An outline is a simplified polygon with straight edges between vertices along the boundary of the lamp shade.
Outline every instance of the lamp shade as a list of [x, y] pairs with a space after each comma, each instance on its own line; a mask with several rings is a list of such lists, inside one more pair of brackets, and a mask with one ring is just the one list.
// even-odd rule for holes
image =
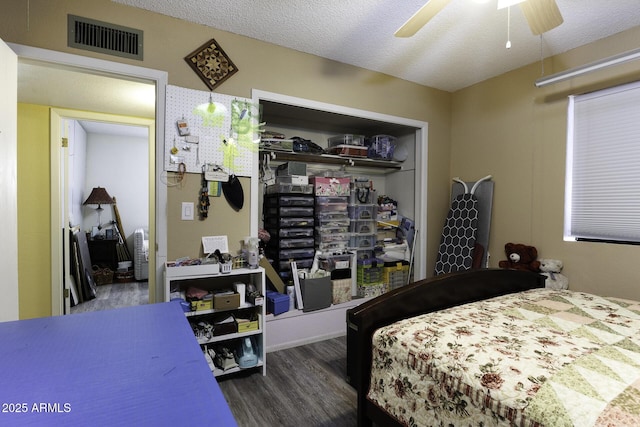
[[93, 205], [110, 204], [114, 204], [114, 200], [107, 192], [105, 188], [101, 187], [94, 187], [91, 192], [88, 198], [84, 201], [83, 205]]

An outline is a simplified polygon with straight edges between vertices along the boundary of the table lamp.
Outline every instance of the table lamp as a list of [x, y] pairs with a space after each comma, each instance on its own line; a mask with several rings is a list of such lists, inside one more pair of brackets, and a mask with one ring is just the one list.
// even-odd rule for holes
[[102, 229], [101, 222], [101, 214], [104, 209], [100, 206], [103, 204], [114, 204], [114, 200], [107, 192], [105, 188], [101, 187], [94, 187], [91, 192], [87, 199], [84, 201], [83, 205], [99, 205], [96, 209], [98, 216], [98, 229], [101, 230]]

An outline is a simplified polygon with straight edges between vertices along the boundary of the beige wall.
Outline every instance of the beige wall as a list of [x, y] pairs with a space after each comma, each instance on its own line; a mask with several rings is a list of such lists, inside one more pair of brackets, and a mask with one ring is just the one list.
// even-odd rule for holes
[[[539, 257], [561, 259], [565, 263], [564, 274], [569, 277], [571, 288], [600, 294], [639, 299], [638, 274], [634, 269], [640, 258], [640, 246], [563, 241], [563, 231], [567, 98], [569, 94], [590, 91], [614, 84], [640, 79], [640, 67], [637, 61], [605, 71], [599, 71], [579, 78], [542, 88], [534, 88], [534, 81], [540, 77], [541, 65], [537, 63], [459, 91], [453, 95], [452, 119], [451, 176], [460, 175], [470, 181], [492, 173], [495, 183], [494, 205], [490, 238], [491, 266], [497, 267], [498, 261], [505, 258], [504, 243], [511, 242], [530, 244], [538, 249]], [[550, 74], [636, 48], [640, 33], [640, 27], [545, 61], [545, 74]]]
[[[239, 72], [223, 83], [216, 91], [234, 96], [251, 97], [252, 88], [303, 98], [429, 122], [428, 207], [429, 231], [427, 270], [432, 270], [441, 229], [448, 205], [449, 181], [451, 109], [451, 94], [414, 84], [398, 79], [207, 27], [117, 4], [107, 0], [29, 0], [3, 0], [0, 22], [0, 38], [9, 42], [93, 57], [166, 71], [169, 75], [169, 84], [199, 90], [208, 90], [182, 58], [211, 38], [215, 38], [239, 68]], [[213, 200], [209, 219], [205, 221], [182, 221], [178, 218], [182, 201], [197, 202], [199, 175], [188, 174], [183, 186], [168, 188], [168, 259], [183, 256], [198, 256], [200, 249], [200, 237], [204, 235], [227, 234], [231, 246], [239, 249], [239, 240], [248, 234], [248, 201], [239, 216], [229, 209], [223, 199]], [[144, 62], [128, 60], [66, 47], [67, 14], [72, 14], [144, 30]], [[20, 279], [20, 297], [29, 298], [30, 294], [50, 292], [48, 280]], [[50, 315], [50, 305], [37, 303], [32, 315]], [[26, 144], [25, 133], [18, 133], [19, 144]], [[245, 196], [249, 201], [248, 183], [244, 180]], [[48, 150], [36, 155], [48, 159]], [[28, 239], [27, 235], [20, 235], [19, 239]]]

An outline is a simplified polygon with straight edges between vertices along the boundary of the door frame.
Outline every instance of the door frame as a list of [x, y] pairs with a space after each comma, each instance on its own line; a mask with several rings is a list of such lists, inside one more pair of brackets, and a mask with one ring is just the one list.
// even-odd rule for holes
[[[150, 149], [150, 190], [155, 193], [150, 195], [150, 203], [155, 198], [154, 206], [150, 206], [149, 231], [150, 248], [155, 248], [155, 256], [150, 259], [149, 274], [149, 303], [162, 302], [164, 294], [162, 284], [163, 267], [167, 257], [167, 190], [160, 180], [163, 166], [166, 89], [168, 78], [168, 72], [56, 51], [15, 44], [7, 43], [18, 56], [18, 60], [27, 59], [58, 65], [68, 66], [94, 74], [98, 72], [117, 78], [146, 80], [156, 84], [155, 132], [155, 153]], [[63, 276], [62, 269], [63, 261], [60, 249], [63, 243], [60, 227], [61, 221], [61, 202], [60, 187], [52, 182], [51, 191], [52, 216], [51, 220], [52, 288], [52, 299], [51, 303], [52, 315], [64, 315], [64, 303], [62, 283]], [[58, 156], [60, 152], [56, 143], [56, 152]], [[60, 174], [60, 162], [56, 167]]]
[[[155, 204], [155, 187], [153, 166], [155, 158], [155, 120], [151, 119], [52, 107], [50, 111], [50, 137], [52, 212], [52, 233], [55, 220], [59, 220], [56, 230], [63, 228], [62, 238], [61, 242], [64, 249], [61, 253], [55, 253], [52, 241], [52, 271], [55, 267], [64, 265], [66, 268], [55, 274], [61, 276], [63, 286], [60, 297], [63, 301], [63, 314], [69, 314], [69, 293], [66, 289], [70, 283], [70, 246], [68, 237], [70, 233], [68, 218], [68, 191], [69, 187], [68, 176], [69, 155], [68, 149], [61, 145], [62, 138], [69, 138], [63, 124], [65, 120], [74, 121], [83, 120], [124, 125], [138, 126], [147, 128], [148, 134], [148, 149], [149, 171], [148, 178], [149, 200], [149, 246], [154, 247], [154, 241], [151, 237], [155, 236], [152, 214]], [[149, 293], [150, 303], [155, 291], [155, 282], [150, 275], [149, 282]], [[58, 193], [59, 201], [54, 201], [53, 193]], [[151, 259], [149, 265], [149, 271], [154, 271]], [[52, 300], [57, 297], [52, 294]]]

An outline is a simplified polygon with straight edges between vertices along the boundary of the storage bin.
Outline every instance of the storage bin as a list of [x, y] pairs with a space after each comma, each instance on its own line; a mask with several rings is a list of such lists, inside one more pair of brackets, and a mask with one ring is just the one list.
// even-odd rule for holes
[[331, 225], [322, 225], [315, 228], [316, 232], [316, 235], [327, 234], [343, 234], [349, 232], [349, 228], [348, 223], [340, 225], [340, 224], [336, 225], [329, 223]]
[[330, 154], [333, 154], [347, 157], [351, 157], [368, 158], [368, 148], [364, 146], [346, 145], [337, 145], [332, 147], [328, 150]]
[[376, 233], [377, 229], [377, 224], [375, 220], [351, 220], [349, 228], [350, 232], [360, 234], [367, 234]]
[[357, 285], [357, 296], [362, 298], [371, 297], [376, 297], [382, 295], [387, 292], [387, 288], [385, 284], [375, 284], [371, 285]]
[[297, 238], [314, 237], [314, 228], [310, 227], [304, 227], [300, 228], [267, 228], [267, 232], [268, 232], [272, 239], [293, 238]]
[[281, 249], [305, 248], [309, 247], [313, 247], [315, 243], [315, 239], [312, 237], [310, 238], [297, 238], [291, 239], [287, 238], [275, 239], [269, 241], [268, 246]]
[[319, 257], [319, 267], [327, 271], [332, 271], [338, 269], [349, 269], [351, 266], [352, 254], [342, 254], [338, 255], [331, 255]]
[[323, 196], [316, 197], [316, 202], [315, 206], [316, 210], [316, 214], [320, 213], [337, 212], [342, 212], [346, 213], [348, 204], [349, 197], [345, 196], [335, 196], [331, 197]]
[[322, 252], [339, 252], [346, 251], [349, 247], [349, 241], [347, 240], [340, 241], [339, 239], [335, 241], [318, 243], [318, 250]]
[[332, 296], [331, 277], [327, 275], [326, 277], [309, 279], [300, 279], [300, 285], [303, 303], [303, 312], [307, 312], [329, 307], [332, 302]]
[[377, 205], [370, 205], [362, 204], [360, 205], [348, 205], [348, 210], [350, 219], [367, 220], [376, 219], [377, 211]]
[[275, 183], [277, 184], [268, 185], [265, 190], [266, 194], [286, 193], [295, 194], [313, 194], [314, 190], [314, 186], [311, 184], [306, 185], [302, 185], [282, 183]]
[[264, 202], [265, 206], [269, 207], [288, 206], [297, 206], [310, 207], [314, 206], [315, 202], [315, 198], [311, 195], [289, 195], [274, 194], [265, 196]]
[[375, 135], [367, 140], [366, 143], [368, 146], [368, 157], [373, 159], [386, 160], [392, 160], [394, 151], [396, 144], [396, 138], [392, 136], [386, 135]]
[[349, 225], [350, 220], [348, 212], [318, 212], [316, 216], [318, 218], [320, 226], [328, 226], [332, 224], [337, 225]]
[[332, 280], [332, 304], [336, 305], [342, 303], [352, 300], [352, 289], [351, 291], [352, 279], [350, 278], [344, 278], [346, 279]]
[[360, 146], [364, 145], [365, 141], [365, 135], [347, 134], [338, 135], [328, 138], [328, 147], [330, 148], [334, 146], [341, 145], [355, 145]]
[[311, 177], [310, 180], [314, 192], [316, 196], [350, 196], [350, 178], [346, 177]]
[[384, 261], [377, 258], [370, 258], [368, 259], [361, 259], [357, 261], [357, 285], [378, 284], [383, 284], [383, 275]]
[[388, 261], [384, 263], [383, 276], [383, 281], [388, 285], [390, 290], [398, 288], [407, 284], [408, 277], [409, 273], [409, 262], [405, 260], [397, 261], [394, 262]]
[[287, 206], [285, 207], [267, 207], [263, 210], [265, 215], [271, 217], [305, 217], [314, 215], [314, 207], [309, 207]]
[[294, 260], [305, 258], [313, 258], [315, 253], [314, 248], [287, 249], [277, 250], [267, 247], [266, 249], [267, 255], [271, 256], [279, 261]]
[[[314, 258], [310, 258], [306, 259], [298, 259], [294, 260], [298, 269], [311, 268]], [[281, 260], [278, 265], [280, 270], [282, 271], [286, 271], [291, 270], [291, 260]]]
[[315, 223], [313, 215], [310, 217], [268, 217], [264, 219], [265, 227], [269, 228], [290, 227], [313, 227]]
[[289, 161], [278, 166], [276, 170], [276, 176], [306, 176], [307, 174], [306, 163], [299, 162], [293, 161]]
[[367, 249], [372, 248], [376, 245], [377, 238], [376, 234], [351, 234], [349, 241], [349, 248], [358, 249]]
[[276, 315], [289, 311], [289, 296], [278, 292], [268, 290], [266, 291], [267, 305], [267, 311], [275, 315]]

